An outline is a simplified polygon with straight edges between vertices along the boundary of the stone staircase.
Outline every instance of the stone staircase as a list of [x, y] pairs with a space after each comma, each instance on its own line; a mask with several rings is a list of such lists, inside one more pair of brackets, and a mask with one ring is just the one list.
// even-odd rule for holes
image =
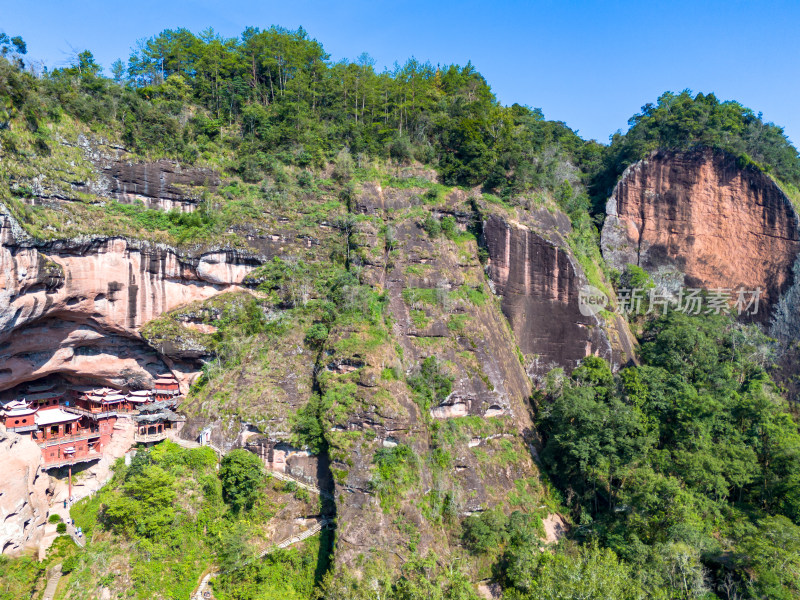
[[307, 483], [297, 478], [282, 472], [268, 470], [267, 473], [271, 476], [282, 481], [294, 483], [299, 487], [304, 489], [317, 495], [325, 497], [333, 500], [333, 496], [329, 493], [321, 490], [312, 484]]
[[285, 548], [302, 541], [316, 534], [333, 523], [333, 518], [329, 517], [324, 517], [313, 526], [310, 528], [298, 534], [289, 537], [271, 546], [261, 553], [259, 557], [263, 557], [279, 549]]
[[53, 600], [57, 589], [58, 584], [62, 576], [61, 568], [61, 564], [58, 564], [53, 567], [53, 571], [48, 579], [44, 594], [41, 600]]

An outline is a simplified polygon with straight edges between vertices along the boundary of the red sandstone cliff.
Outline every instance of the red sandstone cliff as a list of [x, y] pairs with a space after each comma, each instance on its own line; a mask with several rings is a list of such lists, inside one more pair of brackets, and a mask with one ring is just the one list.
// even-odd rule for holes
[[569, 250], [563, 238], [570, 230], [569, 219], [561, 213], [552, 214], [544, 210], [526, 216], [525, 224], [492, 213], [484, 222], [484, 237], [489, 254], [488, 273], [496, 294], [501, 297], [501, 307], [514, 332], [518, 345], [527, 358], [527, 371], [531, 377], [540, 377], [555, 366], [570, 370], [577, 366], [580, 360], [590, 355], [600, 356], [617, 366], [626, 362], [633, 356], [633, 341], [625, 323], [620, 318], [607, 323], [599, 315], [582, 315], [578, 302], [580, 289], [588, 283], [582, 269]]
[[766, 322], [780, 297], [788, 291], [793, 282], [792, 270], [800, 248], [797, 215], [789, 200], [771, 179], [755, 167], [740, 168], [736, 157], [706, 149], [689, 152], [657, 152], [627, 169], [609, 199], [602, 235], [603, 254], [609, 265], [621, 270], [629, 263], [642, 267], [668, 288], [683, 284], [689, 287], [764, 290], [757, 320]]
[[196, 300], [202, 300], [234, 288], [259, 261], [234, 251], [209, 252], [196, 257], [182, 256], [169, 247], [117, 238], [99, 238], [42, 242], [30, 239], [9, 214], [0, 214], [0, 334], [0, 390], [54, 373], [75, 377], [89, 377], [95, 382], [118, 386], [130, 384], [147, 387], [153, 374], [164, 370], [164, 364], [138, 336], [138, 327], [164, 312]]

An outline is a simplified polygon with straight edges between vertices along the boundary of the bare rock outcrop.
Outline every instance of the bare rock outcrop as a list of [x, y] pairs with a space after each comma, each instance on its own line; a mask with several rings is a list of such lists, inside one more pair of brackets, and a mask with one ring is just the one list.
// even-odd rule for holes
[[[362, 279], [383, 292], [390, 330], [382, 334], [365, 324], [343, 324], [333, 328], [322, 349], [325, 365], [317, 374], [321, 393], [332, 399], [334, 405], [325, 413], [337, 514], [336, 562], [354, 566], [362, 556], [377, 554], [393, 561], [410, 533], [398, 523], [414, 525], [420, 549], [441, 550], [445, 543], [422, 509], [436, 496], [443, 499], [449, 510], [462, 515], [496, 505], [504, 494], [535, 479], [537, 469], [527, 448], [534, 435], [529, 403], [532, 386], [515, 350], [514, 336], [493, 298], [478, 257], [478, 245], [472, 237], [432, 235], [425, 231], [418, 207], [425, 189], [383, 189], [377, 184], [367, 184], [355, 201], [358, 211], [378, 218], [386, 227], [375, 226], [372, 220], [361, 221], [352, 236], [352, 260], [363, 264]], [[418, 399], [402, 379], [415, 377], [428, 357], [435, 357], [438, 368], [452, 380], [451, 392], [428, 405]], [[454, 190], [435, 202], [428, 200], [432, 219], [451, 218], [456, 230], [464, 234], [476, 219], [472, 195], [462, 190]], [[420, 481], [408, 489], [400, 482], [380, 480], [375, 468], [380, 456], [395, 452]], [[436, 454], [436, 434], [436, 430], [460, 432], [447, 439], [447, 467], [441, 472], [421, 466], [426, 458]], [[502, 451], [514, 455], [514, 460], [499, 458]], [[348, 386], [348, 394], [335, 393], [342, 386]]]
[[108, 183], [106, 195], [121, 202], [142, 201], [149, 208], [159, 208], [163, 210], [177, 209], [186, 211], [191, 210], [200, 199], [202, 190], [214, 190], [220, 185], [220, 177], [215, 171], [205, 168], [181, 166], [179, 162], [164, 159], [152, 162], [136, 162], [118, 159], [105, 161], [101, 164], [102, 172]]
[[237, 287], [247, 273], [260, 262], [256, 257], [231, 250], [204, 253], [198, 256], [186, 256], [169, 247], [120, 238], [96, 238], [42, 242], [30, 239], [8, 213], [0, 215], [0, 318], [0, 390], [53, 373], [91, 374], [95, 380], [118, 386], [132, 380], [147, 383], [155, 371], [163, 371], [164, 366], [140, 338], [138, 331], [143, 324], [165, 312], [193, 301], [206, 299]]
[[571, 370], [586, 356], [599, 355], [615, 365], [625, 363], [632, 354], [631, 336], [624, 323], [617, 319], [608, 324], [596, 315], [582, 314], [579, 304], [580, 291], [587, 281], [582, 269], [564, 243], [562, 235], [569, 231], [570, 225], [566, 216], [560, 213], [552, 215], [546, 211], [533, 215], [530, 223], [521, 223], [496, 214], [490, 214], [484, 224], [484, 236], [489, 255], [487, 270], [496, 294], [501, 297], [501, 307], [513, 330], [521, 351], [528, 357], [527, 371], [532, 378], [540, 377], [555, 366]]
[[222, 180], [217, 172], [209, 168], [184, 165], [175, 160], [163, 159], [152, 161], [143, 161], [130, 154], [124, 147], [113, 144], [104, 139], [80, 134], [77, 139], [77, 144], [62, 140], [62, 144], [80, 147], [84, 156], [87, 178], [72, 182], [73, 190], [94, 195], [101, 198], [111, 198], [123, 203], [142, 202], [150, 209], [193, 211], [205, 191], [214, 192], [219, 186]]
[[0, 552], [4, 555], [15, 555], [36, 547], [44, 533], [49, 504], [47, 495], [49, 482], [47, 474], [41, 469], [42, 455], [39, 446], [29, 438], [6, 432], [5, 428], [0, 425], [0, 506]]
[[762, 290], [761, 306], [754, 320], [767, 322], [777, 302], [793, 283], [793, 266], [800, 250], [797, 215], [788, 198], [768, 176], [754, 167], [741, 168], [736, 158], [723, 152], [704, 149], [688, 152], [659, 151], [628, 168], [615, 188], [607, 205], [607, 216], [602, 233], [603, 256], [611, 266], [621, 270], [628, 264], [638, 265], [652, 275], [658, 284], [673, 290], [682, 285], [707, 289]]

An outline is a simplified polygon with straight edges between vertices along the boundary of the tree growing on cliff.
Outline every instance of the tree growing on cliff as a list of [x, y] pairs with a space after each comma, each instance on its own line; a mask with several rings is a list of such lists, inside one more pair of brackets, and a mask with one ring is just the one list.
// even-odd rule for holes
[[242, 449], [237, 449], [226, 454], [221, 463], [219, 474], [222, 485], [223, 498], [231, 507], [234, 512], [239, 512], [251, 509], [260, 494], [264, 483], [264, 468], [262, 462], [255, 454]]
[[417, 401], [426, 412], [431, 406], [435, 406], [446, 398], [452, 390], [453, 378], [444, 372], [436, 357], [430, 356], [423, 360], [417, 373], [408, 378], [408, 383], [412, 390]]

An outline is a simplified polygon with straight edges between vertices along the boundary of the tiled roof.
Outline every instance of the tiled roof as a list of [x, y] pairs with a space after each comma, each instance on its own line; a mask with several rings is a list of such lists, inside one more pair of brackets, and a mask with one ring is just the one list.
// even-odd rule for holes
[[37, 413], [35, 419], [37, 425], [44, 426], [59, 423], [75, 421], [81, 419], [80, 415], [76, 415], [65, 411], [59, 408], [54, 408], [52, 409], [42, 410]]

